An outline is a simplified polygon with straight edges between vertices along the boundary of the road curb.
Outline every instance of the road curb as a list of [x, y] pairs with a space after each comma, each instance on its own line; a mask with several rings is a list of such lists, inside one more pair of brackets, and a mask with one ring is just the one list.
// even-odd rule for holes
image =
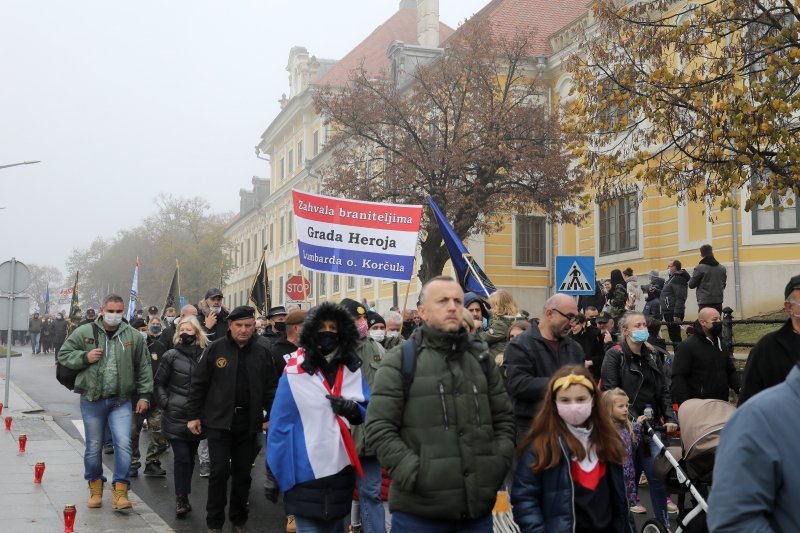
[[[160, 533], [172, 533], [176, 532], [133, 491], [129, 489], [129, 498], [134, 506], [134, 510], [153, 531]], [[44, 421], [57, 436], [68, 444], [82, 457], [85, 451], [85, 447], [79, 440], [72, 437], [62, 428], [55, 421], [53, 417], [48, 415], [26, 414], [25, 418], [38, 418]], [[24, 400], [29, 404], [32, 410], [40, 410], [44, 411], [42, 407], [11, 381], [9, 386]], [[111, 479], [113, 473], [104, 465], [102, 466], [107, 478]]]

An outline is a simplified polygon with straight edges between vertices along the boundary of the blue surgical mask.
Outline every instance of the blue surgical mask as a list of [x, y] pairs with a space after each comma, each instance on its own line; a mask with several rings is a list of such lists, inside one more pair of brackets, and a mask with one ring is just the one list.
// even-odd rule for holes
[[647, 329], [632, 330], [631, 339], [636, 343], [640, 344], [646, 342], [649, 337], [649, 333]]

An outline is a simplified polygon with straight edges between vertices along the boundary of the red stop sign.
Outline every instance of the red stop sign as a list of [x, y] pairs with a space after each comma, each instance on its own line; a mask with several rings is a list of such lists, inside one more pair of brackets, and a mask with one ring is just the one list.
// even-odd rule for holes
[[311, 290], [310, 283], [307, 279], [298, 275], [296, 275], [289, 278], [286, 283], [285, 293], [290, 300], [299, 301], [306, 301], [310, 295]]

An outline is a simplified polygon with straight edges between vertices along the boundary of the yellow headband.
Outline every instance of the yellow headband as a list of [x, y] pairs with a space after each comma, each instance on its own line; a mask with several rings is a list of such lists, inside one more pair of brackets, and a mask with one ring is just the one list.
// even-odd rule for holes
[[556, 392], [567, 388], [575, 384], [582, 385], [592, 392], [594, 391], [594, 387], [591, 381], [584, 376], [572, 374], [556, 379], [553, 385], [553, 391]]

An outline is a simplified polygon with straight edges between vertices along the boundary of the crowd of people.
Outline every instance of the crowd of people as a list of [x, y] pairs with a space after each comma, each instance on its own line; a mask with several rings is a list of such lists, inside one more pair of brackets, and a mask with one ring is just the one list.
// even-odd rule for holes
[[[172, 448], [176, 517], [193, 512], [190, 497], [195, 464], [209, 482], [205, 521], [210, 532], [221, 531], [227, 519], [238, 533], [246, 530], [252, 466], [262, 446], [266, 446], [265, 499], [283, 503], [289, 532], [342, 532], [347, 523], [352, 531], [491, 532], [498, 492], [509, 491], [515, 521], [523, 531], [635, 532], [632, 514], [648, 512], [638, 498], [640, 476], [647, 478], [653, 517], [667, 528], [675, 507], [654, 471], [655, 443], [640, 429], [647, 420], [669, 434], [677, 429], [675, 406], [693, 398], [728, 400], [731, 390], [757, 414], [763, 390], [782, 383], [798, 361], [800, 330], [800, 275], [791, 279], [784, 294], [789, 319], [783, 329], [764, 338], [753, 351], [741, 381], [720, 332], [721, 297], [713, 294], [724, 287], [724, 268], [703, 247], [700, 269], [690, 276], [673, 260], [666, 281], [652, 272], [648, 285], [634, 284], [632, 271], [612, 271], [601, 301], [556, 294], [547, 300], [537, 318], [520, 309], [509, 292], [499, 289], [488, 298], [465, 292], [453, 278], [437, 277], [424, 284], [414, 313], [394, 308], [382, 315], [361, 301], [325, 302], [311, 309], [273, 307], [261, 318], [248, 305], [227, 309], [222, 292], [211, 288], [198, 305], [160, 311], [153, 306], [127, 324], [122, 297], [107, 295], [96, 319], [75, 327], [56, 354], [59, 363], [78, 372], [74, 390], [79, 394], [86, 433], [85, 476], [89, 486], [89, 507], [102, 507], [104, 482], [101, 459], [104, 444], [113, 448], [112, 509], [130, 509], [127, 488], [140, 469], [139, 432], [146, 421], [150, 437], [143, 475], [165, 476], [160, 460]], [[683, 320], [687, 288], [705, 291], [693, 333], [671, 354], [660, 336], [661, 320], [637, 306], [639, 297], [666, 322]], [[773, 498], [754, 496], [740, 510], [724, 504], [725, 513], [760, 513], [768, 519], [797, 524], [797, 512], [772, 492]], [[754, 412], [723, 435], [763, 426]], [[721, 462], [734, 473], [742, 469], [734, 453], [723, 448]], [[713, 496], [709, 523], [733, 531], [731, 517], [715, 517]], [[768, 491], [767, 474], [753, 472], [753, 486]], [[740, 444], [729, 449], [752, 455], [765, 449]], [[787, 383], [800, 401], [796, 379]], [[785, 452], [769, 450], [773, 460]]]

